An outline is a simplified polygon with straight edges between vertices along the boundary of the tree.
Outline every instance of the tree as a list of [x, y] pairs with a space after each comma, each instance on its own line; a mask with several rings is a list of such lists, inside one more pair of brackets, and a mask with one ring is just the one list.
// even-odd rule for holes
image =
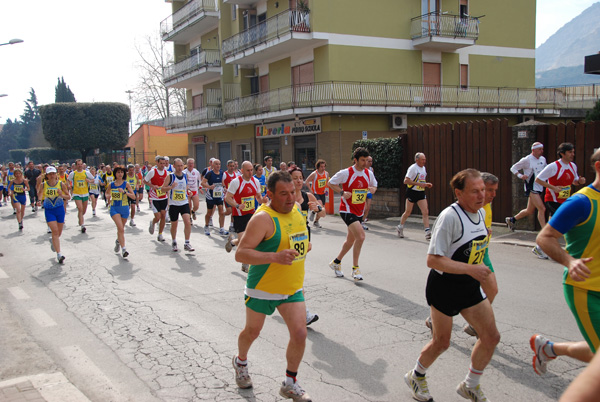
[[44, 135], [53, 148], [69, 150], [79, 150], [84, 161], [90, 151], [96, 148], [121, 149], [128, 143], [128, 127], [130, 115], [130, 110], [127, 105], [119, 103], [99, 103], [55, 103], [40, 107], [40, 112], [42, 119], [42, 126]]
[[163, 78], [163, 72], [171, 62], [172, 57], [165, 47], [163, 41], [159, 38], [154, 38], [147, 36], [143, 47], [136, 46], [136, 50], [140, 58], [137, 66], [140, 72], [140, 79], [136, 87], [132, 98], [137, 109], [143, 120], [147, 121], [152, 120], [164, 119], [170, 116], [179, 115], [183, 115], [186, 109], [186, 100], [185, 89], [173, 88], [167, 88], [164, 83]]
[[55, 88], [55, 103], [66, 102], [77, 102], [73, 93], [70, 89], [70, 87], [65, 84], [64, 77], [58, 78], [58, 83]]
[[18, 138], [18, 143], [20, 148], [28, 148], [30, 140], [33, 137], [41, 130], [41, 126], [38, 102], [37, 101], [37, 97], [33, 88], [30, 88], [30, 98], [25, 103], [25, 108], [23, 114], [20, 116], [21, 120], [21, 130], [20, 135]]
[[600, 101], [599, 99], [596, 103], [594, 108], [586, 113], [586, 117], [585, 120], [586, 122], [593, 121], [600, 121]]
[[5, 162], [9, 160], [10, 156], [9, 152], [10, 150], [19, 148], [18, 138], [20, 137], [21, 133], [21, 123], [17, 120], [13, 121], [8, 118], [0, 134], [0, 160]]

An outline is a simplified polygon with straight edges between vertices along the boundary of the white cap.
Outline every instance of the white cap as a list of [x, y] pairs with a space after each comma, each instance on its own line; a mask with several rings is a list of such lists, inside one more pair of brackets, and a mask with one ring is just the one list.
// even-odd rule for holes
[[57, 172], [56, 168], [52, 166], [48, 166], [46, 169], [46, 174], [53, 173], [57, 173]]

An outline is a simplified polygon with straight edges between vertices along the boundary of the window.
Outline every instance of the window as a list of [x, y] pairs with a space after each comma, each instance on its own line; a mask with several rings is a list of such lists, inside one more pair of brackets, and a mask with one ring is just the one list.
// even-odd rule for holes
[[238, 77], [239, 75], [239, 66], [238, 64], [234, 64], [234, 77]]
[[459, 13], [461, 18], [465, 18], [468, 17], [469, 12], [468, 7], [468, 0], [460, 0], [460, 6]]
[[203, 106], [203, 94], [201, 94], [192, 97], [193, 105], [193, 109], [201, 109]]
[[469, 82], [468, 77], [468, 65], [466, 64], [461, 64], [460, 67], [460, 83], [461, 89], [467, 89], [468, 87]]
[[232, 21], [235, 21], [237, 19], [238, 5], [236, 4], [232, 4], [231, 7], [232, 17]]

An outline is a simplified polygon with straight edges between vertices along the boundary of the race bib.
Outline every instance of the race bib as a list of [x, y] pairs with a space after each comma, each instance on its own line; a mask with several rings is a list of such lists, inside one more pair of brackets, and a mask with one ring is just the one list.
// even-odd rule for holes
[[261, 185], [261, 194], [265, 194], [266, 190], [266, 185]]
[[215, 188], [213, 191], [213, 198], [222, 198], [223, 196], [223, 187], [221, 186], [217, 186], [219, 187], [215, 187]]
[[15, 184], [14, 187], [14, 192], [17, 193], [24, 193], [24, 189], [23, 185], [19, 185]]
[[114, 182], [114, 177], [112, 176], [107, 176], [106, 179], [107, 184], [110, 184], [113, 180]]
[[172, 199], [175, 201], [181, 201], [185, 200], [185, 190], [173, 190], [172, 195]]
[[367, 189], [353, 189], [352, 192], [352, 203], [355, 204], [361, 204], [365, 203], [368, 191]]
[[487, 236], [481, 240], [473, 240], [472, 243], [470, 255], [468, 263], [474, 265], [481, 264], [484, 258], [485, 252], [488, 246], [489, 242], [489, 236]]
[[320, 188], [324, 188], [326, 186], [327, 180], [326, 178], [322, 178], [317, 180], [317, 187]]
[[251, 197], [242, 197], [241, 202], [242, 205], [241, 206], [242, 211], [249, 211], [253, 210], [255, 205], [253, 196], [249, 196]]
[[46, 188], [45, 195], [46, 198], [53, 198], [58, 196], [58, 189], [54, 188]]
[[[417, 186], [416, 185], [415, 190], [424, 191], [425, 189], [425, 188], [421, 186]], [[426, 181], [421, 179], [420, 179], [419, 178], [418, 183], [426, 183]]]
[[559, 199], [566, 199], [570, 197], [571, 186], [567, 186], [561, 188], [559, 193], [558, 196]]
[[122, 201], [123, 199], [123, 194], [116, 189], [112, 189], [114, 190], [111, 190], [111, 196], [112, 200], [117, 201]]
[[89, 187], [90, 190], [98, 190], [98, 186], [95, 184], [90, 184]]
[[166, 195], [166, 192], [159, 188], [157, 189], [156, 190], [156, 194], [158, 197], [162, 197], [162, 196]]
[[307, 230], [302, 232], [289, 235], [290, 248], [295, 250], [300, 254], [294, 258], [294, 261], [299, 261], [305, 259], [306, 254], [308, 251], [309, 242]]
[[84, 180], [77, 180], [76, 183], [76, 187], [79, 188], [85, 188], [86, 184], [86, 181]]

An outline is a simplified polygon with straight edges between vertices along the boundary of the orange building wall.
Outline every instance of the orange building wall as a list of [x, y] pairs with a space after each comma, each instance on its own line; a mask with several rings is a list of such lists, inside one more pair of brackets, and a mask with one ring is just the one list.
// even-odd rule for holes
[[188, 133], [174, 134], [167, 134], [165, 127], [149, 125], [146, 124], [139, 127], [129, 139], [127, 147], [129, 147], [132, 155], [136, 154], [135, 163], [141, 163], [141, 159], [147, 160], [154, 165], [154, 155], [166, 155], [172, 157], [186, 157], [188, 154]]

